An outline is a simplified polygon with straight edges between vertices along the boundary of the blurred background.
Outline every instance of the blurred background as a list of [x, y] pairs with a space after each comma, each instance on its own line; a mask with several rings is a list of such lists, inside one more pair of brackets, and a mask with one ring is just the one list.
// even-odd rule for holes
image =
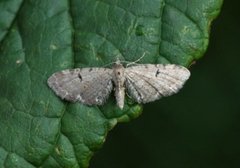
[[198, 61], [191, 68], [191, 77], [179, 94], [145, 105], [143, 113], [140, 117], [128, 123], [119, 124], [110, 132], [102, 149], [95, 154], [90, 164], [90, 168], [240, 168], [240, 41], [240, 1], [236, 0], [226, 1], [223, 4], [222, 11], [217, 19], [212, 24], [209, 47], [204, 57]]

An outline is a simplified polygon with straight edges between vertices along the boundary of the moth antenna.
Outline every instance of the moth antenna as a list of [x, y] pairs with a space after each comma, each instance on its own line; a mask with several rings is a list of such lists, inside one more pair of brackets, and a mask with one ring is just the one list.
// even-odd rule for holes
[[115, 63], [127, 63], [126, 67], [128, 67], [128, 66], [133, 64], [137, 64], [137, 62], [139, 62], [146, 54], [146, 52], [144, 52], [142, 56], [133, 62], [129, 61], [126, 61], [122, 60], [122, 62], [118, 56], [115, 62], [111, 62], [107, 64], [106, 64], [102, 67], [106, 67]]
[[108, 67], [110, 65], [114, 64], [116, 62], [111, 62], [102, 66], [104, 67]]
[[142, 56], [133, 62], [131, 62], [125, 66], [128, 67], [129, 65], [136, 64], [138, 62], [145, 56], [146, 52], [144, 52]]
[[105, 67], [106, 67], [113, 64], [118, 63], [124, 62], [126, 61], [122, 61], [121, 62], [120, 57], [118, 54], [116, 57], [116, 61], [108, 63], [102, 66]]

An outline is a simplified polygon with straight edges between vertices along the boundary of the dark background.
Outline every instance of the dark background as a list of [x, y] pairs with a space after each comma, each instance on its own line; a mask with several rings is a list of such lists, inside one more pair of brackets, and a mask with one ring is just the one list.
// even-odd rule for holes
[[178, 94], [144, 106], [143, 114], [138, 118], [129, 123], [119, 124], [110, 132], [102, 149], [96, 153], [91, 162], [90, 168], [240, 168], [240, 61], [240, 2], [237, 0], [226, 0], [223, 5], [222, 11], [217, 19], [213, 22], [211, 32], [209, 47], [204, 57], [191, 67], [191, 77], [183, 89]]

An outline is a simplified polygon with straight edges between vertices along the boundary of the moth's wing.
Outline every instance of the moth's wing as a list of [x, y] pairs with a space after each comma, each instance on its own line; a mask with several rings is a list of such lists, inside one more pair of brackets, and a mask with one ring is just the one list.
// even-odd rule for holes
[[50, 88], [52, 88], [55, 93], [63, 99], [73, 102], [79, 101], [80, 102], [84, 104], [91, 105], [101, 105], [105, 102], [113, 88], [112, 79], [112, 71], [111, 69], [103, 68], [78, 68], [76, 69], [69, 70], [65, 70], [58, 72], [54, 73], [48, 80], [48, 84]]
[[171, 95], [178, 92], [182, 87], [187, 79], [189, 78], [190, 74], [189, 70], [186, 68], [178, 65], [170, 64], [165, 65], [161, 64], [143, 64], [145, 65], [141, 65], [129, 67], [125, 69], [126, 80], [125, 83], [128, 94], [136, 101], [139, 103], [145, 103], [153, 101], [161, 98], [162, 97]]

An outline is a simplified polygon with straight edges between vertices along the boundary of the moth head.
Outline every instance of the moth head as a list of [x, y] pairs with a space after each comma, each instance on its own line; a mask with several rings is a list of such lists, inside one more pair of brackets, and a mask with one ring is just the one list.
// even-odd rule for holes
[[122, 65], [120, 60], [117, 60], [113, 65], [113, 69], [119, 69], [124, 68], [123, 65]]

